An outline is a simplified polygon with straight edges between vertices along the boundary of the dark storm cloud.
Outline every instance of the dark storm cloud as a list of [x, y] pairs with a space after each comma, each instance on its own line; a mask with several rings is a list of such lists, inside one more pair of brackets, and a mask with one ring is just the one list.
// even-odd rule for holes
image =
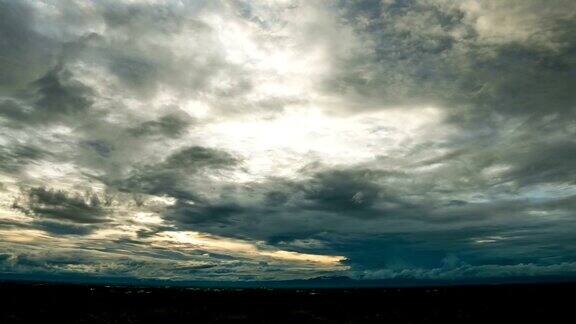
[[231, 222], [233, 217], [239, 215], [246, 210], [240, 206], [232, 204], [207, 205], [197, 204], [192, 205], [185, 203], [179, 202], [178, 204], [170, 208], [170, 210], [166, 216], [171, 220], [177, 221], [186, 226], [202, 224], [206, 224], [210, 226], [226, 224]]
[[[164, 216], [182, 228], [194, 228], [221, 235], [265, 240], [270, 244], [287, 247], [292, 245], [294, 249], [308, 252], [342, 254], [348, 257], [348, 263], [356, 269], [382, 269], [429, 268], [440, 267], [447, 254], [454, 253], [470, 264], [508, 264], [516, 262], [534, 262], [537, 258], [549, 258], [549, 251], [542, 250], [543, 242], [552, 239], [561, 241], [562, 250], [570, 246], [569, 235], [575, 224], [567, 220], [557, 223], [552, 220], [527, 220], [534, 211], [544, 211], [551, 215], [563, 210], [568, 210], [573, 203], [573, 197], [550, 200], [540, 200], [512, 195], [498, 201], [468, 202], [461, 200], [444, 198], [449, 192], [410, 192], [410, 196], [405, 196], [406, 184], [396, 185], [385, 180], [399, 176], [376, 170], [353, 168], [312, 173], [311, 179], [297, 183], [282, 183], [281, 179], [244, 188], [240, 188], [219, 203], [208, 206], [177, 204]], [[321, 247], [304, 248], [299, 242], [308, 240], [322, 243]], [[245, 192], [251, 192], [250, 204], [242, 203]], [[571, 261], [571, 253], [563, 252], [562, 262]], [[419, 182], [412, 175], [404, 174], [405, 181]], [[531, 242], [530, 235], [540, 231], [537, 240]], [[566, 226], [566, 234], [561, 234], [561, 226]], [[258, 196], [265, 204], [251, 203], [258, 200]], [[520, 226], [526, 232], [519, 232]], [[461, 191], [469, 191], [464, 186]]]
[[[104, 208], [104, 204], [96, 194], [87, 194], [86, 196], [72, 195], [64, 191], [48, 189], [41, 187], [35, 187], [28, 190], [22, 200], [15, 203], [17, 208], [22, 210], [26, 213], [42, 218], [67, 221], [80, 224], [95, 224], [108, 222], [107, 213]], [[56, 229], [56, 223], [40, 223], [47, 227], [52, 226]]]
[[279, 178], [272, 178], [264, 182], [229, 187], [221, 193], [216, 201], [201, 201], [192, 205], [180, 202], [169, 209], [164, 216], [184, 228], [195, 228], [222, 235], [262, 240], [275, 241], [280, 237], [287, 240], [311, 238], [324, 232], [364, 231], [371, 226], [370, 220], [377, 223], [379, 219], [397, 220], [402, 218], [421, 220], [430, 215], [429, 205], [418, 204], [402, 197], [402, 191], [386, 183], [387, 179], [400, 176], [392, 172], [362, 168], [346, 168], [344, 169], [329, 169], [317, 171], [306, 171], [310, 178], [299, 181], [289, 181]]
[[[164, 161], [154, 165], [147, 165], [132, 172], [128, 178], [118, 181], [113, 184], [124, 191], [133, 192], [138, 192], [157, 195], [168, 195], [179, 198], [188, 199], [194, 199], [198, 198], [194, 191], [190, 190], [190, 186], [187, 181], [196, 175], [200, 176], [196, 181], [203, 181], [202, 174], [222, 170], [229, 170], [237, 166], [241, 161], [229, 153], [224, 151], [206, 147], [196, 146], [184, 148], [179, 150], [166, 157]], [[210, 183], [206, 181], [206, 186]], [[200, 190], [206, 190], [206, 187]]]
[[322, 210], [340, 212], [349, 215], [353, 213], [362, 216], [369, 216], [376, 202], [385, 199], [383, 195], [383, 188], [372, 181], [381, 176], [378, 172], [367, 170], [331, 170], [329, 171], [324, 171], [314, 175], [312, 180], [304, 185], [304, 199], [312, 203], [310, 208]]

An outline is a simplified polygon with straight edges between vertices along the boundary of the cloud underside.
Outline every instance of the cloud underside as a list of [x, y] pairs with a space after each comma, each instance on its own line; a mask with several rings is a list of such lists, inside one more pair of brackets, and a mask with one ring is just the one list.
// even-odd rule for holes
[[267, 280], [342, 275], [366, 279], [465, 279], [576, 274], [575, 232], [576, 186], [576, 42], [576, 5], [571, 1], [453, 1], [449, 0], [323, 1], [104, 1], [96, 2], [0, 1], [0, 272], [31, 275], [79, 275], [190, 280]]

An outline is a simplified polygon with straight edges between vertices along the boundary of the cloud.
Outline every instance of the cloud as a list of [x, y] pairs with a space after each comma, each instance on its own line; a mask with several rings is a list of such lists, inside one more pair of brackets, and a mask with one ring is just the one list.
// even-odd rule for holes
[[76, 84], [72, 81], [68, 79], [70, 75], [58, 67], [53, 70], [48, 72], [46, 75], [35, 81], [33, 85], [37, 88], [36, 92], [38, 96], [35, 112], [43, 118], [57, 118], [61, 116], [73, 115], [84, 112], [90, 107], [92, 103], [89, 97], [91, 93], [90, 89], [80, 84]]
[[155, 120], [144, 122], [128, 131], [134, 136], [156, 136], [161, 135], [169, 137], [177, 137], [183, 134], [190, 122], [184, 116], [180, 116], [176, 114], [168, 114], [163, 116], [157, 120]]
[[17, 172], [22, 169], [25, 165], [29, 163], [33, 163], [38, 160], [40, 160], [47, 155], [51, 155], [49, 153], [41, 149], [34, 146], [29, 146], [19, 144], [21, 145], [6, 146], [0, 147], [0, 150], [3, 151], [2, 157], [0, 157], [0, 169], [6, 172]]
[[[519, 115], [544, 115], [556, 112], [573, 112], [574, 99], [568, 90], [574, 79], [569, 67], [574, 64], [567, 38], [573, 28], [566, 18], [570, 13], [561, 13], [556, 9], [539, 10], [541, 4], [537, 1], [517, 2], [504, 4], [492, 2], [481, 4], [471, 1], [456, 2], [446, 1], [369, 1], [343, 2], [344, 17], [354, 28], [366, 47], [346, 54], [338, 60], [332, 76], [326, 79], [326, 91], [345, 93], [356, 111], [400, 104], [437, 104], [449, 108], [454, 122], [472, 127], [479, 122], [485, 122], [492, 114]], [[506, 24], [487, 24], [500, 14], [508, 16]], [[526, 21], [530, 27], [526, 30]], [[543, 37], [548, 32], [550, 37]]]
[[200, 224], [205, 223], [210, 225], [225, 224], [230, 222], [232, 217], [241, 213], [245, 210], [240, 206], [231, 204], [209, 205], [204, 206], [196, 204], [180, 203], [179, 203], [173, 207], [173, 211], [169, 212], [168, 217], [185, 224]]
[[206, 190], [205, 187], [211, 183], [206, 175], [214, 172], [225, 171], [236, 167], [240, 161], [237, 158], [225, 151], [205, 147], [195, 146], [179, 149], [165, 158], [164, 161], [154, 165], [145, 165], [129, 174], [127, 178], [111, 183], [113, 185], [124, 191], [131, 192], [138, 192], [159, 195], [167, 194], [177, 198], [190, 199], [196, 199], [197, 196], [193, 189], [198, 184], [191, 184], [189, 180], [200, 179], [206, 181], [201, 190]]
[[[318, 1], [153, 1], [45, 2], [0, 0], [0, 218], [2, 271], [191, 279], [198, 278], [241, 280], [310, 277], [338, 272], [370, 277], [439, 279], [514, 276], [523, 271], [538, 274], [573, 273], [574, 253], [572, 212], [576, 193], [574, 174], [575, 103], [574, 6], [569, 0], [546, 6], [540, 1], [363, 0], [330, 2]], [[306, 255], [343, 257], [328, 266], [309, 265]], [[212, 245], [238, 243], [251, 251], [207, 247], [208, 240]], [[197, 235], [204, 240], [202, 248], [188, 242]], [[451, 267], [443, 261], [449, 255], [458, 256]]]
[[41, 220], [33, 222], [33, 226], [37, 228], [45, 231], [54, 235], [87, 235], [91, 233], [94, 229], [93, 227], [71, 223], [54, 221], [50, 220]]
[[382, 188], [371, 181], [379, 177], [378, 173], [370, 170], [331, 170], [329, 171], [323, 171], [314, 175], [313, 179], [307, 184], [304, 190], [304, 198], [312, 203], [312, 208], [335, 211], [349, 215], [355, 211], [359, 211], [365, 215], [381, 197], [382, 192]]
[[82, 224], [94, 224], [108, 221], [105, 210], [103, 208], [103, 203], [97, 195], [93, 194], [89, 196], [73, 196], [61, 190], [53, 190], [39, 187], [29, 189], [23, 206], [17, 205], [17, 208], [37, 216], [42, 217], [65, 220]]
[[573, 276], [576, 269], [576, 264], [567, 262], [558, 264], [548, 265], [541, 265], [530, 263], [526, 264], [506, 265], [485, 265], [473, 266], [468, 264], [464, 264], [454, 268], [414, 269], [406, 269], [399, 271], [385, 269], [377, 271], [372, 271], [359, 274], [358, 279], [402, 279], [435, 280], [466, 280], [471, 281], [489, 278], [493, 279], [512, 278], [542, 277], [557, 276]]
[[231, 166], [237, 164], [238, 160], [228, 153], [214, 149], [196, 146], [183, 149], [169, 156], [162, 166], [169, 169], [199, 169], [208, 167], [209, 168], [226, 168]]
[[1, 49], [0, 55], [0, 89], [3, 94], [7, 91], [18, 89], [49, 69], [49, 68], [54, 61], [50, 56], [55, 54], [57, 45], [53, 40], [42, 36], [35, 32], [33, 24], [35, 16], [34, 10], [25, 2], [21, 2], [1, 1], [0, 6], [1, 15], [0, 36]]

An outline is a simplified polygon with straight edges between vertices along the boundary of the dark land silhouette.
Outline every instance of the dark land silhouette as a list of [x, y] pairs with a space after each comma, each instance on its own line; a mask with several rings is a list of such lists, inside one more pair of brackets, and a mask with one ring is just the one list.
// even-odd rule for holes
[[9, 281], [0, 284], [0, 295], [1, 301], [0, 323], [236, 323], [240, 322], [259, 323], [437, 323], [494, 323], [498, 322], [519, 323], [527, 321], [545, 323], [576, 323], [573, 312], [576, 283], [519, 284], [380, 288], [233, 288], [125, 286], [69, 284]]

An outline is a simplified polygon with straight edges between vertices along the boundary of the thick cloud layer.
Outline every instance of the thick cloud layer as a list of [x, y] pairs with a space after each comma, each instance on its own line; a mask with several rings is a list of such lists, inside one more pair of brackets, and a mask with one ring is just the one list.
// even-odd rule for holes
[[327, 275], [346, 275], [356, 278], [470, 279], [575, 275], [576, 141], [576, 5], [571, 1], [463, 1], [441, 0], [276, 1], [0, 1], [0, 272], [31, 275], [76, 275], [197, 280], [237, 280], [305, 278]]

